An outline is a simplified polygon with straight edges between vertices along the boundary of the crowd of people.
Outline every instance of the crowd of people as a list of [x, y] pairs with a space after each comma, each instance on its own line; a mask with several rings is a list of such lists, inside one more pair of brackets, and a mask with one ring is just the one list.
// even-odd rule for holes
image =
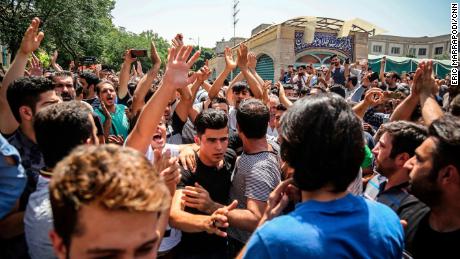
[[[40, 19], [34, 18], [24, 34], [20, 48], [1, 82], [0, 95], [0, 258], [350, 258], [455, 258], [456, 245], [460, 240], [460, 87], [451, 85], [449, 79], [434, 78], [432, 61], [422, 61], [415, 72], [402, 75], [384, 71], [384, 59], [380, 72], [371, 71], [364, 59], [355, 63], [332, 56], [329, 65], [316, 68], [311, 64], [282, 69], [278, 82], [264, 81], [256, 71], [257, 58], [242, 42], [235, 56], [228, 47], [225, 51], [225, 69], [213, 80], [209, 79], [211, 72], [206, 64], [195, 72], [190, 70], [199, 57], [199, 50], [192, 55], [192, 46], [184, 46], [181, 33], [172, 40], [164, 70], [160, 70], [162, 62], [152, 41], [151, 48], [151, 69], [143, 71], [131, 49], [126, 50], [119, 73], [96, 65], [96, 71], [64, 70], [53, 57], [51, 70], [44, 70], [34, 54], [45, 36], [39, 29]], [[230, 82], [227, 78], [237, 67], [240, 72]]]

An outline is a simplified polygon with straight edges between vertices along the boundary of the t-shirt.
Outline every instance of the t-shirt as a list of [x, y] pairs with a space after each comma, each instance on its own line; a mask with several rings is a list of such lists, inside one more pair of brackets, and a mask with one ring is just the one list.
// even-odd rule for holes
[[336, 200], [325, 202], [311, 200], [297, 204], [294, 211], [286, 215], [278, 217], [266, 223], [255, 231], [248, 244], [243, 258], [359, 258], [402, 258], [403, 244], [404, 240], [402, 227], [396, 214], [386, 206], [348, 193], [345, 197]]
[[89, 99], [84, 99], [82, 100], [88, 103], [92, 106], [93, 110], [97, 110], [100, 106], [101, 103], [100, 102], [99, 98], [96, 97]]
[[433, 230], [429, 224], [429, 218], [430, 214], [428, 211], [427, 213], [418, 215], [423, 216], [419, 222], [417, 229], [413, 238], [408, 238], [407, 243], [407, 250], [415, 259], [422, 258], [459, 258], [457, 247], [460, 242], [460, 229], [449, 232], [440, 232]]
[[236, 118], [237, 108], [233, 107], [235, 106], [230, 106], [229, 111], [228, 117], [229, 123], [229, 129], [233, 130], [233, 131], [237, 132], [237, 122]]
[[[23, 166], [21, 164], [21, 159], [19, 154], [17, 150], [11, 145], [7, 141], [0, 133], [0, 203], [0, 220], [11, 211], [24, 189], [27, 180]], [[5, 159], [5, 157], [9, 157], [13, 158], [16, 164], [12, 165], [8, 163]]]
[[[234, 151], [228, 148], [224, 156], [224, 164], [222, 168], [211, 167], [204, 165], [196, 154], [196, 158], [197, 164], [195, 173], [190, 172], [192, 171], [182, 169], [181, 176], [181, 180], [177, 187], [178, 189], [182, 189], [186, 186], [194, 186], [195, 182], [197, 182], [207, 190], [212, 200], [221, 204], [227, 204], [228, 200], [231, 181], [231, 176], [236, 160], [236, 155]], [[206, 251], [218, 251], [225, 250], [227, 240], [214, 234], [209, 234], [205, 232], [193, 233], [182, 232], [182, 240], [180, 244], [180, 248], [183, 253], [188, 253], [193, 254], [202, 253]], [[196, 209], [188, 207], [184, 207], [185, 211], [193, 214], [206, 215], [206, 214]]]
[[[165, 233], [163, 238], [161, 241], [160, 246], [158, 250], [161, 252], [164, 252], [169, 250], [173, 248], [180, 242], [181, 238], [181, 231], [177, 229], [173, 228], [171, 228], [168, 224], [165, 230]], [[166, 143], [161, 153], [165, 153], [169, 149], [171, 153], [171, 157], [175, 157], [179, 156], [179, 146], [177, 145], [170, 144]], [[155, 161], [154, 160], [154, 151], [151, 146], [150, 144], [145, 155], [146, 156], [148, 160], [152, 162], [152, 165]]]
[[[123, 105], [119, 104], [116, 104], [115, 111], [114, 113], [110, 113], [112, 117], [112, 126], [110, 130], [110, 135], [120, 135], [125, 139], [127, 138], [129, 129], [129, 120], [126, 114], [125, 110], [127, 107]], [[101, 108], [99, 106], [96, 110], [95, 108], [95, 113], [100, 117], [101, 121], [103, 125], [106, 119]]]
[[53, 218], [51, 206], [49, 198], [49, 183], [50, 179], [40, 176], [39, 177], [36, 191], [30, 196], [24, 218], [24, 228], [29, 254], [32, 259], [37, 258], [37, 259], [46, 258], [56, 258], [51, 241], [49, 238], [49, 233], [53, 228]]
[[185, 122], [181, 120], [175, 111], [171, 114], [173, 114], [171, 121], [171, 124], [168, 124], [166, 128], [167, 138], [166, 142], [170, 144], [174, 144], [177, 145], [182, 144], [182, 135], [181, 135]]
[[[230, 201], [238, 200], [237, 209], [247, 209], [247, 200], [248, 198], [263, 202], [267, 201], [270, 193], [274, 190], [281, 180], [281, 172], [279, 158], [276, 152], [266, 151], [252, 154], [243, 153], [240, 157], [235, 168], [232, 179], [232, 186], [230, 192]], [[229, 236], [244, 243], [249, 239], [251, 232], [241, 230], [233, 227], [229, 227], [228, 232]]]
[[340, 66], [340, 68], [333, 68], [331, 72], [331, 76], [334, 81], [335, 84], [339, 84], [344, 86], [345, 84], [345, 70], [344, 66]]

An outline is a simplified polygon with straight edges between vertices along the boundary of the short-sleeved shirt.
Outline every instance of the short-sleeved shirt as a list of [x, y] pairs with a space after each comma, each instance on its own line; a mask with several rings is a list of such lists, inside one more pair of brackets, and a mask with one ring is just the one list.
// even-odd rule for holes
[[[129, 120], [126, 114], [126, 106], [120, 104], [116, 104], [115, 111], [114, 113], [111, 113], [112, 119], [112, 126], [110, 130], [110, 135], [120, 135], [125, 139], [127, 138], [129, 129]], [[100, 117], [101, 121], [103, 125], [106, 119], [101, 108], [99, 106], [96, 110], [95, 108], [95, 113]]]
[[[237, 208], [242, 209], [247, 209], [247, 200], [248, 198], [263, 202], [267, 201], [270, 193], [274, 190], [281, 180], [281, 172], [279, 158], [276, 152], [268, 151], [265, 151], [252, 154], [243, 153], [238, 160], [232, 179], [232, 186], [230, 192], [230, 201], [238, 200]], [[250, 232], [241, 230], [231, 227], [229, 227], [228, 232], [229, 236], [245, 244], [251, 234]]]
[[27, 177], [27, 184], [23, 194], [21, 198], [20, 207], [21, 211], [25, 210], [28, 198], [31, 193], [35, 191], [38, 180], [39, 173], [41, 169], [45, 167], [44, 160], [40, 149], [38, 145], [31, 140], [18, 128], [14, 133], [7, 138], [9, 143], [15, 147], [18, 151], [21, 157], [21, 163], [25, 170]]
[[[8, 143], [6, 139], [0, 134], [0, 220], [7, 214], [10, 212], [21, 195], [24, 189], [27, 180], [25, 172], [23, 167], [21, 164], [21, 159], [18, 151], [12, 145]], [[6, 162], [5, 157], [12, 157], [15, 161], [16, 165], [11, 165]]]
[[[161, 252], [164, 252], [169, 250], [173, 248], [180, 242], [181, 238], [181, 231], [177, 229], [173, 228], [171, 228], [168, 223], [166, 228], [164, 236], [162, 240], [161, 241], [160, 246], [158, 250]], [[171, 153], [171, 157], [177, 157], [179, 154], [179, 146], [177, 145], [169, 144], [165, 144], [164, 149], [163, 147], [162, 153], [166, 152], [168, 149]], [[155, 163], [154, 156], [154, 151], [150, 144], [145, 155], [148, 160], [152, 162], [152, 164]]]
[[92, 106], [93, 110], [97, 110], [100, 106], [101, 103], [98, 97], [93, 97], [95, 98], [87, 99], [83, 99], [84, 102], [86, 102]]
[[[228, 148], [224, 156], [224, 164], [221, 169], [204, 165], [196, 154], [196, 158], [197, 164], [195, 174], [188, 170], [182, 170], [181, 180], [177, 188], [182, 190], [186, 186], [193, 186], [197, 182], [207, 190], [212, 200], [221, 204], [227, 204], [231, 182], [231, 176], [236, 160], [236, 155], [234, 151]], [[183, 232], [180, 246], [183, 253], [189, 252], [191, 254], [202, 253], [206, 251], [221, 251], [222, 249], [226, 250], [226, 239], [213, 234], [209, 234], [205, 232], [193, 233], [189, 233]], [[204, 215], [206, 214], [194, 208], [186, 207], [185, 206], [184, 211], [194, 214]]]
[[384, 205], [373, 201], [366, 200], [361, 197], [349, 194], [342, 198], [330, 201], [323, 202], [311, 200], [297, 204], [295, 210], [287, 215], [281, 216], [267, 222], [255, 231], [248, 243], [246, 251], [243, 258], [368, 258], [391, 258], [398, 259], [402, 258], [404, 235], [403, 230], [398, 217], [391, 209]]
[[54, 253], [53, 247], [48, 235], [53, 228], [53, 218], [51, 206], [49, 198], [49, 181], [51, 180], [40, 175], [36, 191], [30, 195], [29, 201], [27, 207], [24, 217], [24, 227], [29, 253], [32, 259], [47, 258], [57, 258]]

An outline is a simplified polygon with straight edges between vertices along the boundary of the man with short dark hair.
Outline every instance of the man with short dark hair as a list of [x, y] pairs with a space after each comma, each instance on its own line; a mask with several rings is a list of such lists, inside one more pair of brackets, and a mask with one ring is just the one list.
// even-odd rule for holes
[[43, 155], [45, 166], [41, 168], [36, 191], [31, 194], [28, 203], [24, 218], [25, 230], [28, 247], [28, 252], [31, 258], [55, 258], [51, 242], [49, 239], [48, 234], [52, 227], [52, 216], [51, 207], [49, 201], [49, 182], [52, 175], [51, 173], [56, 164], [63, 158], [70, 153], [72, 149], [81, 144], [98, 144], [97, 129], [93, 119], [90, 107], [78, 101], [70, 101], [52, 105], [45, 108], [36, 114], [34, 121], [34, 129], [36, 133], [37, 142]]
[[330, 57], [330, 67], [327, 72], [325, 81], [328, 82], [332, 76], [333, 81], [334, 79], [334, 84], [339, 84], [343, 86], [345, 85], [346, 79], [348, 77], [349, 73], [349, 64], [345, 63], [345, 65], [340, 65], [340, 60], [336, 54], [335, 54]]
[[123, 148], [112, 144], [98, 146], [81, 146], [76, 149], [55, 167], [50, 184], [50, 199], [53, 215], [54, 229], [50, 232], [50, 236], [56, 256], [61, 259], [68, 258], [156, 258], [158, 245], [161, 238], [158, 233], [162, 232], [164, 226], [159, 223], [160, 217], [170, 209], [170, 193], [155, 168], [142, 154], [130, 148]]
[[[357, 176], [364, 157], [364, 143], [361, 123], [344, 99], [334, 94], [328, 94], [300, 99], [283, 115], [281, 129], [281, 154], [284, 161], [294, 170], [293, 179], [281, 183], [270, 196], [267, 208], [257, 230], [248, 242], [243, 258], [336, 258], [340, 257], [355, 258], [401, 258], [403, 246], [403, 229], [396, 214], [386, 206], [348, 193], [346, 188]], [[280, 214], [289, 202], [288, 192], [290, 183], [294, 183], [300, 189], [302, 202], [298, 204], [293, 212], [266, 222]]]
[[87, 102], [88, 103], [92, 106], [94, 110], [100, 106], [100, 102], [96, 94], [97, 90], [97, 86], [100, 82], [100, 80], [95, 74], [88, 72], [83, 72], [79, 77], [79, 81], [82, 86], [83, 90], [83, 101]]
[[72, 73], [68, 71], [61, 71], [53, 74], [52, 79], [55, 88], [54, 88], [57, 94], [61, 97], [63, 101], [67, 101], [74, 100], [76, 96], [76, 94]]
[[229, 125], [230, 129], [236, 131], [237, 129], [236, 124], [237, 126], [236, 116], [237, 110], [241, 102], [247, 99], [252, 97], [253, 95], [247, 83], [243, 82], [237, 82], [232, 86], [231, 90], [233, 94], [235, 105], [230, 107], [229, 112]]
[[377, 144], [372, 151], [375, 158], [374, 162], [377, 173], [368, 183], [364, 193], [365, 197], [378, 201], [390, 207], [399, 215], [401, 219], [406, 219], [408, 213], [416, 212], [425, 208], [425, 205], [413, 196], [409, 194], [409, 170], [403, 166], [414, 154], [417, 147], [426, 139], [427, 131], [425, 127], [411, 122], [403, 121], [397, 121], [383, 124], [379, 133], [381, 134]]
[[174, 195], [171, 210], [170, 225], [182, 231], [182, 239], [178, 249], [178, 258], [226, 258], [227, 246], [226, 233], [216, 227], [215, 222], [219, 220], [218, 210], [227, 204], [231, 182], [231, 176], [236, 160], [236, 155], [233, 150], [227, 148], [228, 138], [227, 115], [221, 110], [210, 109], [200, 112], [195, 121], [197, 135], [194, 139], [200, 148], [196, 155], [196, 169], [194, 173], [190, 170], [183, 170], [181, 180]]
[[277, 144], [273, 142], [268, 142], [266, 137], [267, 127], [269, 120], [269, 112], [268, 107], [259, 100], [255, 99], [248, 99], [240, 104], [237, 113], [237, 126], [239, 135], [243, 143], [243, 153], [239, 158], [232, 179], [232, 186], [230, 192], [230, 200], [238, 200], [238, 208], [230, 212], [228, 216], [230, 224], [229, 233], [230, 256], [233, 257], [239, 252], [255, 229], [265, 209], [269, 194], [278, 184], [281, 180], [281, 172], [278, 154], [280, 149]]
[[412, 254], [414, 258], [453, 258], [457, 252], [457, 246], [460, 241], [460, 161], [458, 155], [460, 151], [460, 120], [452, 115], [446, 115], [436, 120], [429, 126], [428, 137], [415, 151], [415, 156], [406, 162], [405, 168], [410, 171], [411, 193], [431, 209], [422, 213], [416, 214], [407, 219], [406, 236], [406, 250]]

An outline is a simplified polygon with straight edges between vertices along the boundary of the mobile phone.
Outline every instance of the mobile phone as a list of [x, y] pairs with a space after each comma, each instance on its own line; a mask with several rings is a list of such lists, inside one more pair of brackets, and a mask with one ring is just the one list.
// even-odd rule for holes
[[147, 55], [147, 50], [138, 50], [134, 49], [130, 51], [131, 55], [132, 58], [141, 57], [146, 57]]
[[378, 72], [373, 72], [369, 78], [369, 81], [372, 82], [377, 79], [379, 78], [379, 76]]
[[402, 96], [401, 93], [397, 92], [390, 92], [387, 94], [387, 98], [395, 99], [399, 99], [403, 97]]
[[92, 56], [85, 56], [80, 58], [80, 63], [88, 65], [89, 64], [95, 64], [97, 61], [96, 57]]

